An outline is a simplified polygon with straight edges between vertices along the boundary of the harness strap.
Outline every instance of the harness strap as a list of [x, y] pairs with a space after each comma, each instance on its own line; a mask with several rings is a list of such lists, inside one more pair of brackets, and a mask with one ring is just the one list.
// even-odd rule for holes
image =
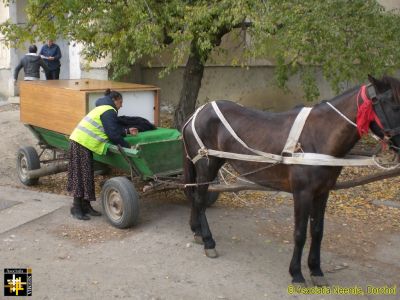
[[204, 108], [206, 104], [204, 104], [204, 105], [197, 109], [193, 116], [192, 122], [191, 123], [192, 131], [196, 140], [198, 143], [200, 147], [200, 148], [205, 149], [205, 147], [202, 141], [198, 135], [198, 134], [195, 128], [195, 124], [196, 118], [199, 112]]
[[[361, 156], [354, 156], [350, 155], [343, 158], [338, 158], [330, 155], [315, 153], [295, 153], [291, 152], [291, 156], [284, 156], [267, 153], [249, 147], [244, 141], [239, 138], [221, 112], [215, 102], [211, 102], [215, 112], [225, 127], [234, 138], [244, 147], [257, 155], [235, 153], [209, 149], [205, 148], [204, 144], [199, 137], [195, 128], [195, 121], [198, 113], [203, 109], [205, 105], [199, 108], [191, 118], [185, 123], [184, 128], [191, 120], [192, 131], [200, 147], [197, 154], [192, 160], [193, 164], [204, 157], [211, 156], [236, 160], [266, 163], [280, 163], [288, 165], [336, 166], [376, 166], [377, 164], [375, 156], [371, 157]], [[288, 140], [284, 148], [294, 151], [293, 145], [296, 146], [299, 137], [306, 120], [312, 108], [303, 108], [301, 112], [300, 111], [301, 117], [297, 116], [289, 134]]]
[[327, 106], [328, 105], [350, 124], [357, 128], [357, 124], [352, 121], [341, 112], [329, 102], [326, 102]]
[[195, 125], [196, 118], [199, 112], [204, 108], [207, 103], [197, 109], [190, 119], [186, 122], [183, 128], [185, 128], [187, 124], [191, 121], [191, 126], [193, 134], [196, 140], [200, 147], [198, 151], [198, 154], [192, 159], [187, 155], [188, 159], [191, 159], [193, 164], [194, 164], [199, 160], [205, 156], [207, 156], [207, 149], [206, 149], [204, 144], [198, 134], [196, 130]]
[[[328, 166], [376, 166], [376, 161], [375, 157], [357, 156], [350, 155], [343, 158], [338, 158], [330, 155], [315, 153], [293, 153], [291, 157], [283, 157], [280, 163], [288, 165], [297, 165]], [[257, 155], [240, 154], [236, 153], [227, 152], [216, 150], [208, 149], [207, 152], [208, 155], [223, 158], [253, 162], [270, 163], [276, 163], [275, 160]]]
[[244, 147], [248, 150], [254, 153], [272, 160], [272, 162], [281, 162], [282, 160], [282, 156], [269, 153], [268, 153], [254, 149], [248, 146], [243, 140], [239, 138], [230, 125], [221, 112], [216, 102], [215, 101], [211, 102], [211, 103], [214, 109], [214, 110], [221, 121], [230, 134]]
[[285, 153], [293, 154], [295, 151], [300, 136], [304, 127], [306, 121], [312, 109], [312, 107], [305, 107], [301, 109], [301, 110], [298, 114], [295, 120], [289, 133], [286, 143], [282, 152], [282, 154]]

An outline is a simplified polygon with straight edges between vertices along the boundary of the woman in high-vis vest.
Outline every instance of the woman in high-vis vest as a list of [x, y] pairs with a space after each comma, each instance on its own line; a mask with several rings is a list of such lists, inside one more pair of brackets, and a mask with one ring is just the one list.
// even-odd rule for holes
[[71, 209], [72, 216], [80, 220], [90, 220], [89, 215], [94, 216], [98, 216], [102, 214], [93, 209], [90, 202], [96, 200], [95, 191], [93, 161], [93, 152], [99, 155], [105, 154], [107, 141], [128, 148], [131, 146], [122, 138], [127, 134], [137, 135], [138, 131], [136, 128], [124, 128], [118, 121], [118, 111], [122, 106], [122, 95], [118, 92], [107, 89], [104, 97], [96, 100], [96, 107], [85, 116], [79, 123], [70, 136], [70, 157], [68, 169], [68, 177], [67, 190], [73, 195], [73, 205]]

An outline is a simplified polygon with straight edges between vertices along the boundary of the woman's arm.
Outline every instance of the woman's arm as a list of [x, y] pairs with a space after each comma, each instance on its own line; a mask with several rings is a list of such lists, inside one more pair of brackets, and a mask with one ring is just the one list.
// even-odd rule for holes
[[127, 135], [126, 134], [126, 130], [120, 125], [118, 121], [117, 114], [114, 110], [109, 110], [105, 112], [100, 117], [106, 134], [109, 138], [112, 143], [118, 145], [129, 148], [131, 146], [122, 138]]

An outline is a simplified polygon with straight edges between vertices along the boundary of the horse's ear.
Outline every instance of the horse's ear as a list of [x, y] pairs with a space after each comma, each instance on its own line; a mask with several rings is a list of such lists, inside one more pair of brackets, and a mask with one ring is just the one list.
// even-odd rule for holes
[[372, 75], [368, 74], [368, 79], [370, 83], [376, 87], [380, 86], [382, 82], [379, 80], [373, 77]]
[[373, 77], [372, 75], [368, 74], [368, 79], [370, 82], [375, 88], [378, 92], [384, 92], [389, 88], [387, 84], [386, 84], [382, 81]]

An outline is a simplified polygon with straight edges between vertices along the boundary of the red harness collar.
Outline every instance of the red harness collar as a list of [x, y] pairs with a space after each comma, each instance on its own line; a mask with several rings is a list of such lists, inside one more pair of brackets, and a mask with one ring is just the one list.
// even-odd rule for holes
[[[357, 98], [357, 106], [358, 108], [356, 120], [357, 127], [360, 137], [363, 135], [368, 134], [370, 123], [375, 120], [379, 127], [383, 128], [381, 122], [373, 109], [372, 100], [368, 98], [366, 90], [367, 90], [366, 85], [363, 85], [360, 89]], [[360, 95], [364, 103], [360, 104]]]

